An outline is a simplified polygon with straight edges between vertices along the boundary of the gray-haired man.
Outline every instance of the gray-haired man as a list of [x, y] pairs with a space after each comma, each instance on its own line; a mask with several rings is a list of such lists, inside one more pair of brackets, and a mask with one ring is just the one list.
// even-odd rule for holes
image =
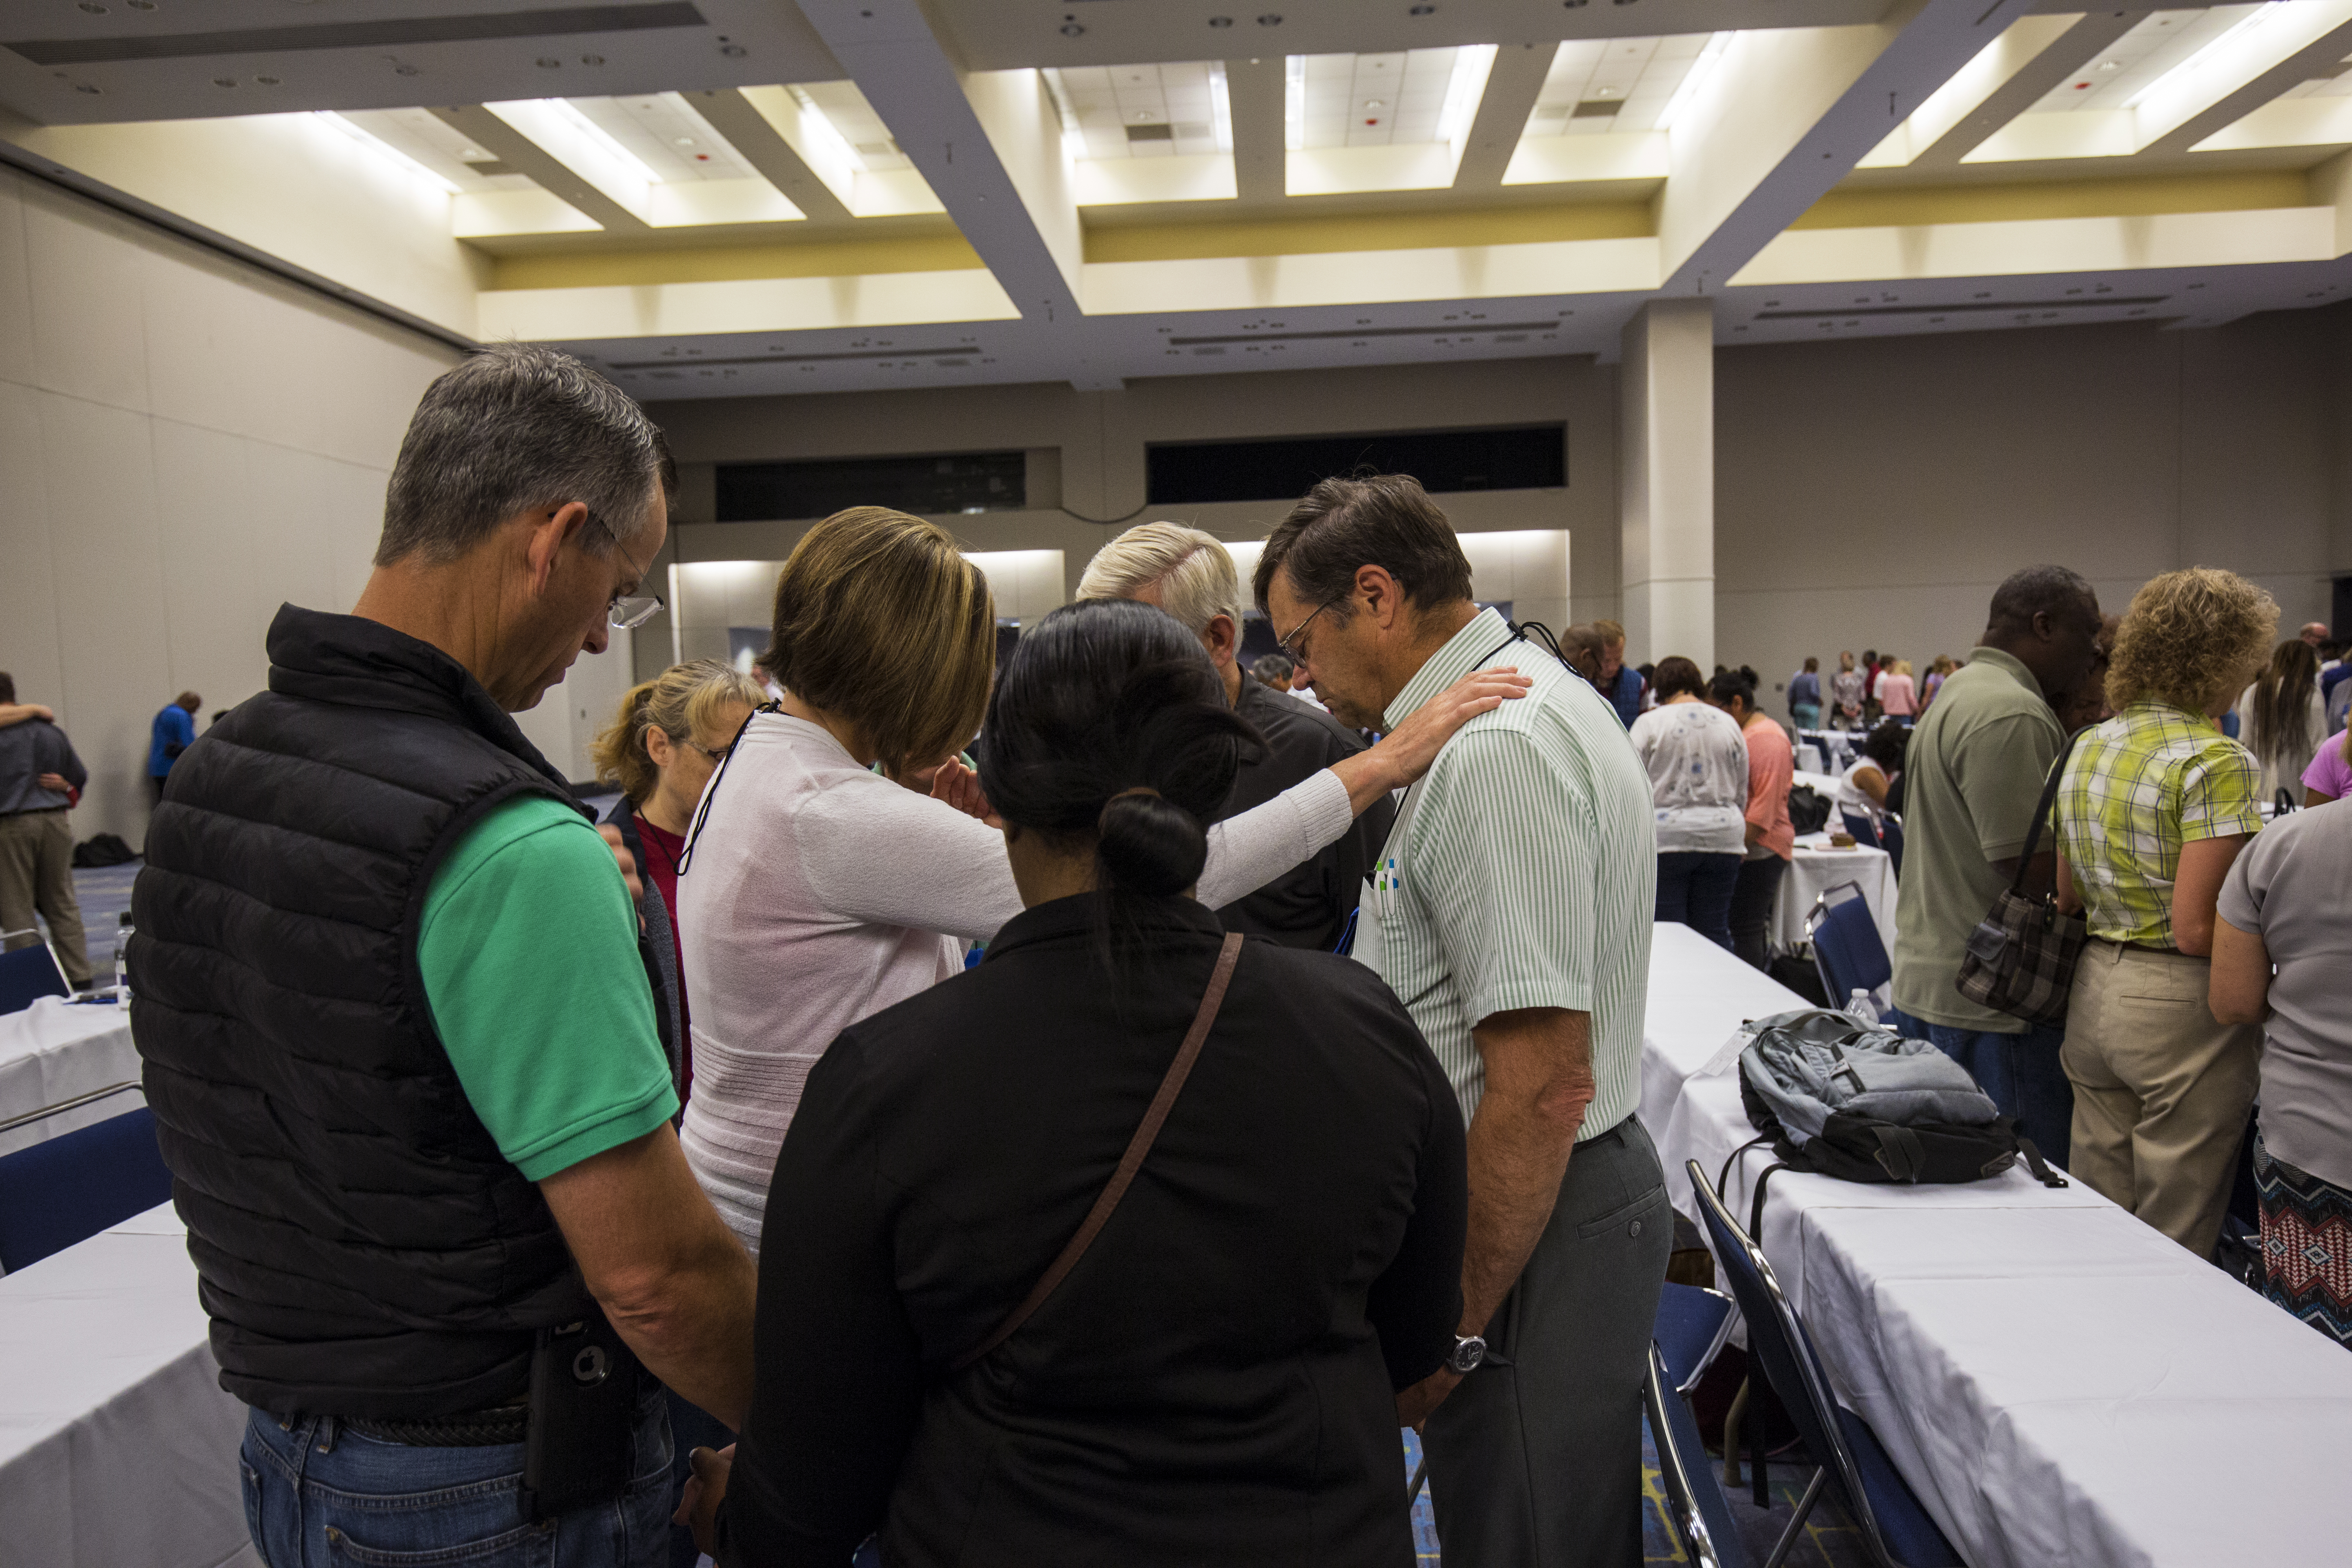
[[752, 1268], [689, 1174], [669, 1124], [677, 1104], [623, 873], [582, 807], [508, 715], [532, 707], [573, 661], [658, 605], [635, 596], [667, 531], [665, 446], [633, 402], [576, 361], [542, 348], [498, 347], [444, 374], [424, 395], [392, 474], [374, 573], [349, 616], [284, 606], [268, 632], [269, 689], [241, 704], [177, 758], [134, 893], [133, 1026], [226, 1388], [253, 1406], [242, 1454], [257, 1547], [274, 1564], [349, 1556], [654, 1564], [667, 1558], [671, 1493], [665, 1410], [647, 1370], [722, 1420], [739, 1422], [750, 1391]]
[[[1244, 603], [1231, 553], [1210, 533], [1167, 521], [1131, 528], [1097, 553], [1081, 579], [1078, 598], [1128, 598], [1157, 605], [1184, 625], [1206, 648], [1236, 711], [1258, 731], [1265, 744], [1246, 746], [1223, 815], [1229, 817], [1267, 803], [1282, 792], [1364, 748], [1361, 739], [1313, 704], [1244, 674], [1237, 659]], [[1348, 938], [1360, 888], [1394, 821], [1394, 805], [1384, 796], [1362, 812], [1346, 834], [1285, 876], [1217, 911], [1227, 930], [1265, 936], [1288, 945], [1331, 951]]]

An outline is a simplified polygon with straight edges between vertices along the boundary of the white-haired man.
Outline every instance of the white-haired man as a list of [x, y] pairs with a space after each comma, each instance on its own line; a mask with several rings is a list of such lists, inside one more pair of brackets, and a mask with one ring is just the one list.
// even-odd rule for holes
[[[1238, 658], [1244, 606], [1236, 571], [1225, 546], [1207, 532], [1169, 522], [1151, 522], [1129, 530], [1095, 554], [1078, 585], [1080, 599], [1122, 598], [1155, 605], [1198, 637], [1223, 682], [1229, 701], [1265, 738], [1264, 746], [1245, 746], [1225, 816], [1246, 811], [1364, 747], [1360, 737], [1309, 702], [1296, 700], [1244, 675]], [[1361, 814], [1346, 835], [1285, 876], [1217, 911], [1229, 931], [1262, 935], [1288, 945], [1332, 951], [1347, 937], [1358, 894], [1393, 822], [1394, 807], [1384, 798]]]

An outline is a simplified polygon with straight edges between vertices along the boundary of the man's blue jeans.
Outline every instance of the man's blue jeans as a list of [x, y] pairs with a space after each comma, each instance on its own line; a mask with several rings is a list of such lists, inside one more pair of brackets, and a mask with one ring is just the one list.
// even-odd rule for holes
[[2069, 1162], [2074, 1089], [2058, 1059], [2064, 1035], [2063, 1026], [2032, 1026], [2021, 1034], [2002, 1034], [1927, 1024], [1896, 1009], [1888, 1021], [1907, 1037], [1927, 1039], [1963, 1066], [2003, 1113], [2016, 1119], [2018, 1129], [2051, 1163], [2063, 1167]]
[[522, 1500], [523, 1445], [426, 1448], [384, 1442], [349, 1429], [334, 1417], [307, 1417], [288, 1423], [253, 1409], [239, 1456], [248, 1531], [268, 1568], [384, 1567], [427, 1563], [462, 1568], [663, 1568], [668, 1554], [671, 1443], [665, 1405], [656, 1387], [638, 1404], [632, 1481], [616, 1501], [578, 1508], [541, 1525], [529, 1521]]

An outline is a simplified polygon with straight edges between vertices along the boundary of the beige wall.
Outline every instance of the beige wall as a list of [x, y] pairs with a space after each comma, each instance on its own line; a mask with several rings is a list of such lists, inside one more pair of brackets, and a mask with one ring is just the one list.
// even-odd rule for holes
[[2352, 569], [2352, 518], [2343, 489], [2347, 424], [2338, 313], [2289, 312], [2200, 332], [2110, 325], [1721, 350], [1717, 364], [1717, 658], [1762, 672], [1768, 698], [1809, 653], [1832, 669], [1841, 648], [1893, 650], [1921, 668], [1936, 653], [1963, 654], [1981, 630], [1991, 590], [2009, 571], [2053, 561], [2089, 576], [2106, 608], [2120, 611], [2146, 578], [2183, 564], [2221, 565], [2258, 580], [2280, 601], [2284, 626], [2327, 616], [2329, 568]]
[[0, 174], [0, 667], [14, 674], [22, 698], [53, 706], [93, 776], [74, 824], [78, 836], [113, 830], [137, 844], [146, 819], [144, 764], [152, 716], [184, 688], [202, 693], [209, 715], [265, 684], [264, 629], [280, 602], [344, 609], [359, 592], [380, 521], [384, 479], [414, 400], [453, 355], [37, 184]]
[[[671, 403], [653, 406], [687, 471], [675, 550], [683, 561], [776, 561], [787, 554], [807, 522], [711, 523], [709, 466], [719, 461], [1020, 448], [1032, 450], [1030, 510], [940, 518], [973, 551], [1061, 549], [1070, 592], [1095, 552], [1124, 526], [1090, 524], [1056, 509], [1058, 504], [1096, 518], [1183, 521], [1231, 541], [1262, 539], [1286, 510], [1286, 501], [1144, 509], [1146, 443], [1564, 421], [1568, 427], [1568, 486], [1562, 490], [1471, 492], [1438, 498], [1462, 531], [1567, 530], [1570, 535], [1570, 600], [1522, 603], [1519, 612], [1554, 624], [1615, 613], [1617, 569], [1615, 372], [1577, 358], [1135, 380], [1121, 393], [1078, 393], [1063, 384]], [[638, 634], [638, 672], [649, 675], [668, 653], [669, 626], [660, 619]], [[683, 649], [689, 658], [725, 651], [706, 628]]]

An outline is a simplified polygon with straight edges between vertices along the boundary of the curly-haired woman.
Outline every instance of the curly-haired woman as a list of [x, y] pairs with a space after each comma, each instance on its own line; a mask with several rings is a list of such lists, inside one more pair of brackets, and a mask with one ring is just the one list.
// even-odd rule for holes
[[2067, 761], [2053, 815], [2060, 839], [2058, 887], [2061, 908], [2085, 910], [2090, 934], [2074, 975], [2061, 1063], [2075, 1089], [2071, 1169], [2083, 1181], [2201, 1257], [2212, 1253], [2256, 1082], [2260, 1029], [2217, 1023], [2207, 1006], [2218, 896], [2239, 851], [2260, 827], [2259, 766], [2248, 750], [2221, 733], [2217, 720], [2267, 657], [2278, 607], [2262, 589], [2228, 571], [2192, 567], [2155, 577], [2137, 593], [2117, 631], [2107, 683], [2115, 715], [2081, 737]]

